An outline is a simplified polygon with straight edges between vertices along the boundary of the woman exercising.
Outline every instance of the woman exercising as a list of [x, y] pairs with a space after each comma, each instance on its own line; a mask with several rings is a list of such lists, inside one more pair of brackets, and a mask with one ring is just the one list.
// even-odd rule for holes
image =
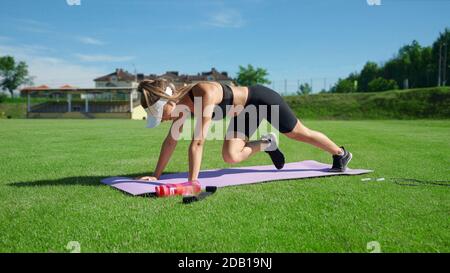
[[[147, 128], [153, 128], [159, 125], [161, 121], [173, 121], [171, 128], [163, 143], [155, 171], [152, 176], [143, 176], [136, 179], [151, 181], [158, 180], [169, 161], [182, 131], [184, 122], [189, 115], [185, 112], [192, 112], [196, 121], [194, 136], [189, 147], [189, 174], [188, 181], [197, 180], [200, 170], [204, 143], [212, 120], [220, 120], [227, 116], [231, 118], [223, 144], [222, 155], [225, 162], [232, 164], [242, 162], [254, 154], [263, 151], [269, 155], [276, 169], [282, 169], [285, 163], [285, 158], [278, 146], [278, 140], [275, 134], [271, 133], [264, 136], [259, 140], [253, 141], [248, 141], [264, 118], [281, 133], [292, 139], [313, 145], [331, 154], [333, 158], [332, 172], [344, 172], [353, 155], [336, 144], [323, 134], [305, 127], [296, 117], [287, 104], [277, 92], [258, 84], [250, 87], [232, 86], [215, 82], [201, 82], [185, 86], [178, 89], [166, 79], [160, 78], [156, 80], [146, 80], [139, 83], [138, 90], [141, 94], [141, 104], [148, 113]], [[266, 109], [266, 114], [262, 110]]]

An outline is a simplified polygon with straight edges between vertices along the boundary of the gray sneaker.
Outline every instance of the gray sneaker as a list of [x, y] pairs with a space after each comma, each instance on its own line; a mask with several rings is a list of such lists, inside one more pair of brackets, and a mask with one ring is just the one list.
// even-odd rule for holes
[[346, 151], [344, 147], [340, 147], [344, 152], [344, 154], [342, 155], [333, 155], [333, 163], [332, 168], [328, 171], [333, 172], [344, 172], [347, 170], [347, 166], [351, 160], [352, 159], [352, 155], [350, 152]]
[[278, 170], [283, 168], [285, 163], [285, 159], [284, 155], [280, 150], [278, 146], [278, 140], [276, 134], [272, 133], [269, 133], [269, 134], [262, 136], [261, 140], [269, 142], [270, 144], [264, 151], [269, 154], [270, 157], [274, 165]]

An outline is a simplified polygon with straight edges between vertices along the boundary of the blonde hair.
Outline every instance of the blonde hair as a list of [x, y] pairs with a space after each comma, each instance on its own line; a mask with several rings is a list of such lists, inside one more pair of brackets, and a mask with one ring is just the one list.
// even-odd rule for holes
[[[152, 105], [157, 102], [161, 98], [163, 98], [173, 102], [178, 103], [196, 84], [189, 84], [180, 88], [176, 89], [173, 83], [171, 83], [168, 79], [164, 78], [159, 78], [155, 80], [144, 80], [139, 83], [137, 90], [138, 92], [142, 93], [141, 98], [141, 103], [142, 107], [146, 108]], [[172, 97], [165, 93], [166, 87], [170, 87], [173, 91]]]

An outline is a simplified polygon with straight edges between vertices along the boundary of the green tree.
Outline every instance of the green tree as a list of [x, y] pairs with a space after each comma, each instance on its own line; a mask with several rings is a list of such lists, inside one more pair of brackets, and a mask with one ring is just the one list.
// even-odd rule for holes
[[398, 89], [398, 86], [395, 80], [388, 80], [381, 77], [378, 77], [370, 82], [368, 85], [368, 92], [378, 92], [382, 91], [393, 90]]
[[308, 95], [312, 93], [312, 87], [307, 83], [305, 83], [300, 85], [297, 91], [297, 95]]
[[399, 86], [403, 86], [403, 75], [401, 67], [402, 65], [399, 60], [400, 59], [394, 58], [392, 58], [392, 59], [385, 63], [382, 69], [381, 68], [380, 76], [387, 79], [394, 79], [397, 83]]
[[364, 92], [368, 91], [368, 84], [373, 80], [378, 77], [380, 70], [380, 69], [377, 63], [371, 62], [370, 61], [366, 63], [358, 77], [358, 82], [357, 91], [360, 92]]
[[[433, 79], [434, 85], [436, 85], [438, 81], [438, 69], [439, 59], [440, 45], [442, 45], [442, 56], [446, 55], [445, 54], [445, 48], [444, 44], [446, 44], [447, 52], [446, 51], [447, 57], [447, 66], [445, 67], [446, 75], [446, 86], [450, 85], [450, 32], [450, 28], [446, 28], [443, 33], [440, 33], [440, 34], [436, 41], [433, 43], [432, 48], [432, 57], [433, 75]], [[444, 70], [443, 66], [441, 69]], [[442, 76], [441, 79], [442, 81]]]
[[[339, 82], [333, 87], [332, 92], [343, 92], [349, 90], [351, 81], [357, 76], [358, 85], [357, 86], [357, 91], [362, 92], [369, 91], [369, 83], [380, 77], [386, 80], [394, 80], [398, 87], [406, 88], [405, 82], [408, 81], [408, 88], [416, 88], [436, 86], [438, 82], [439, 53], [442, 49], [442, 58], [447, 54], [447, 65], [442, 64], [446, 77], [446, 85], [450, 84], [450, 29], [446, 28], [439, 36], [432, 46], [421, 46], [415, 39], [411, 43], [405, 45], [400, 48], [395, 56], [379, 67], [376, 63], [371, 62], [367, 62], [359, 74], [354, 73], [345, 79], [340, 81], [348, 80], [350, 82]], [[383, 80], [379, 80], [375, 82], [380, 85]], [[441, 73], [441, 81], [443, 80], [444, 72]]]
[[335, 85], [329, 90], [329, 92], [334, 93], [343, 93], [356, 92], [358, 87], [358, 84], [359, 74], [355, 72], [350, 74], [347, 78], [343, 79], [339, 78]]
[[352, 80], [348, 78], [344, 79], [339, 79], [337, 83], [333, 87], [331, 90], [331, 92], [336, 93], [345, 93], [356, 92], [357, 84], [355, 80]]
[[247, 67], [239, 66], [239, 70], [236, 81], [239, 85], [244, 86], [250, 86], [258, 84], [269, 84], [271, 83], [267, 78], [269, 74], [268, 73], [266, 69], [260, 68], [254, 68], [250, 63]]
[[396, 81], [398, 85], [404, 87], [404, 81], [408, 79], [408, 88], [427, 87], [435, 85], [435, 83], [433, 79], [434, 69], [432, 57], [433, 57], [431, 47], [422, 47], [415, 39], [412, 43], [401, 47], [396, 56], [387, 62], [381, 69], [380, 76], [386, 79], [392, 79]]
[[28, 67], [25, 62], [21, 62], [17, 63], [12, 56], [5, 56], [0, 58], [0, 87], [5, 90], [9, 91], [12, 97], [14, 96], [14, 92], [20, 85], [25, 84], [31, 84], [31, 79], [28, 75]]
[[398, 57], [402, 65], [401, 70], [403, 73], [403, 78], [408, 80], [410, 88], [420, 87], [424, 85], [420, 80], [421, 74], [424, 74], [424, 68], [422, 68], [422, 48], [418, 42], [415, 40], [409, 45], [403, 46], [399, 51]]
[[433, 54], [432, 47], [424, 47], [422, 51], [421, 66], [422, 72], [421, 77], [419, 85], [421, 87], [430, 87], [435, 86], [436, 83], [434, 75], [433, 62]]
[[0, 92], [0, 103], [2, 103], [7, 99], [7, 95], [2, 92]]

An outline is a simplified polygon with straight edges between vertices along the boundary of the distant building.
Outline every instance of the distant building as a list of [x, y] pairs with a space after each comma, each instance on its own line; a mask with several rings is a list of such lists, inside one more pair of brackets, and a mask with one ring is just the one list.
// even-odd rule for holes
[[202, 73], [195, 76], [190, 76], [189, 75], [188, 80], [193, 83], [200, 81], [214, 81], [221, 82], [221, 83], [233, 85], [233, 79], [229, 77], [227, 72], [220, 72], [220, 73], [214, 68], [212, 68], [211, 71], [207, 72], [202, 72]]
[[215, 81], [226, 84], [233, 85], [233, 79], [229, 77], [227, 72], [220, 72], [213, 68], [207, 72], [198, 73], [197, 75], [193, 75], [181, 74], [177, 71], [168, 71], [161, 75], [152, 74], [146, 75], [141, 73], [134, 75], [122, 69], [116, 69], [116, 71], [107, 75], [94, 79], [95, 85], [97, 87], [134, 87], [139, 82], [145, 79], [155, 79], [159, 77], [163, 77], [171, 80], [177, 87], [182, 86], [186, 84], [194, 83], [204, 81]]
[[95, 85], [95, 87], [103, 88], [104, 87], [134, 87], [136, 84], [136, 76], [122, 69], [116, 69], [116, 71], [107, 75], [94, 79]]
[[169, 79], [178, 87], [188, 84], [203, 81], [215, 81], [226, 84], [233, 85], [233, 81], [226, 72], [220, 72], [213, 68], [208, 72], [199, 73], [196, 75], [189, 75], [181, 74], [177, 71], [168, 71], [164, 74], [159, 76], [155, 74], [143, 75], [145, 74], [132, 74], [122, 69], [117, 69], [112, 73], [94, 79], [95, 84], [95, 88], [82, 88], [65, 85], [57, 88], [53, 88], [46, 85], [34, 87], [26, 87], [21, 90], [21, 95], [27, 98], [27, 118], [117, 118], [146, 119], [147, 114], [140, 104], [140, 95], [136, 90], [139, 82], [145, 79], [155, 79], [159, 77], [164, 77]]
[[27, 118], [103, 118], [146, 119], [146, 113], [140, 104], [135, 87], [107, 87], [81, 88], [65, 85], [58, 88], [52, 88], [46, 85], [35, 87], [26, 87], [21, 90], [21, 95], [27, 97]]

